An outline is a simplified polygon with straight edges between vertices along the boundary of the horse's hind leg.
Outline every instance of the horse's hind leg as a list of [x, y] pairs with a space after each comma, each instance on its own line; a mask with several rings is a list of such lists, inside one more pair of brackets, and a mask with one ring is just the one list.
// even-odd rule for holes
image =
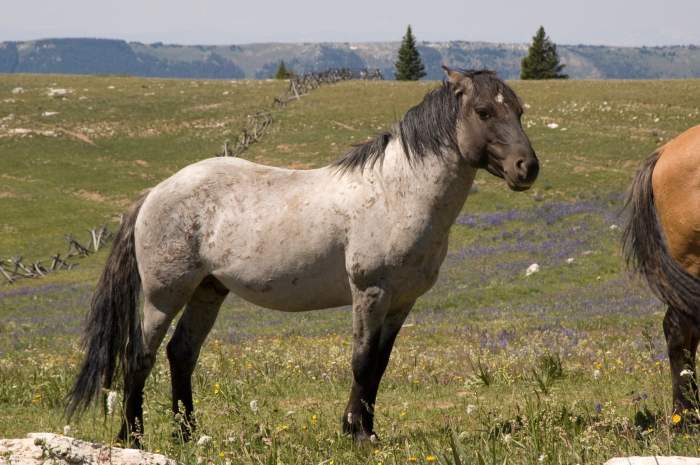
[[124, 420], [118, 438], [122, 441], [140, 446], [140, 440], [143, 430], [143, 391], [146, 380], [155, 362], [155, 356], [160, 345], [172, 320], [183, 305], [176, 303], [160, 302], [156, 305], [146, 296], [143, 313], [142, 332], [144, 353], [138, 354], [135, 363], [126, 364], [125, 373]]
[[220, 307], [229, 291], [217, 280], [211, 276], [207, 276], [197, 288], [189, 301], [172, 338], [167, 346], [167, 354], [171, 371], [172, 395], [172, 410], [176, 416], [180, 411], [180, 402], [184, 408], [184, 417], [180, 423], [183, 440], [188, 440], [195, 426], [195, 420], [193, 414], [193, 406], [191, 377], [199, 355], [200, 349], [212, 327], [216, 319]]
[[666, 338], [671, 369], [674, 406], [674, 410], [678, 412], [688, 409], [698, 407], [698, 390], [696, 378], [696, 352], [700, 338], [700, 329], [696, 321], [677, 309], [669, 306], [663, 322], [664, 333]]

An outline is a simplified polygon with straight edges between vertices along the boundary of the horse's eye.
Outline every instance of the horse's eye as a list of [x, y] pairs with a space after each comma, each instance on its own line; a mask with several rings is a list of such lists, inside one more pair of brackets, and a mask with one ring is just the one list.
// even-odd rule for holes
[[475, 110], [477, 114], [481, 120], [485, 121], [491, 118], [492, 117], [491, 112], [485, 109], [478, 109], [476, 110]]

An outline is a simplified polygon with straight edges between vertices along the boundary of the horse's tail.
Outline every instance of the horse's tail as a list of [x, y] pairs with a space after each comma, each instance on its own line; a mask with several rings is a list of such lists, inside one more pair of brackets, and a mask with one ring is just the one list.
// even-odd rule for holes
[[88, 407], [90, 403], [98, 398], [103, 388], [110, 389], [116, 372], [122, 367], [128, 367], [142, 351], [140, 313], [138, 308], [141, 283], [135, 251], [134, 228], [137, 217], [146, 196], [144, 194], [124, 215], [109, 256], [92, 298], [90, 310], [87, 316], [85, 333], [82, 342], [85, 353], [85, 357], [74, 385], [67, 397], [66, 413], [68, 418]]
[[652, 173], [662, 151], [658, 150], [648, 157], [636, 175], [628, 194], [625, 205], [628, 214], [627, 221], [622, 233], [622, 242], [623, 254], [629, 267], [644, 277], [652, 290], [662, 301], [694, 319], [697, 314], [697, 307], [700, 302], [700, 280], [686, 271], [670, 254], [656, 212], [652, 187]]

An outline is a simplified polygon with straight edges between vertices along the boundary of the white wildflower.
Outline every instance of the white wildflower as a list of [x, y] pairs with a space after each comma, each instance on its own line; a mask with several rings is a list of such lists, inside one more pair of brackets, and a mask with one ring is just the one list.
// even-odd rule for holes
[[199, 446], [205, 446], [211, 443], [212, 439], [212, 437], [207, 435], [201, 435], [197, 442], [198, 447]]
[[65, 425], [63, 428], [63, 435], [66, 436], [70, 436], [72, 431], [72, 429], [70, 425]]
[[686, 377], [684, 376], [691, 376], [693, 375], [693, 371], [689, 369], [684, 369], [680, 372], [680, 376]]
[[593, 372], [593, 377], [596, 381], [597, 380], [601, 377], [601, 371], [599, 369], [595, 369]]
[[560, 126], [556, 123], [552, 122], [552, 123], [547, 124], [547, 127], [551, 129], [556, 129]]
[[538, 462], [544, 462], [545, 458], [546, 458], [546, 454], [541, 454], [538, 458]]
[[525, 273], [525, 276], [529, 276], [540, 271], [540, 266], [536, 263], [532, 263], [527, 269]]
[[106, 404], [108, 416], [113, 414], [117, 399], [118, 396], [116, 391], [109, 391], [109, 392], [106, 399]]
[[615, 224], [611, 224], [613, 225], [610, 225], [609, 229], [611, 230], [615, 230], [619, 229], [619, 226]]
[[259, 408], [258, 407], [258, 401], [256, 400], [251, 400], [249, 404], [250, 409], [255, 413], [257, 413]]
[[473, 413], [477, 408], [476, 406], [472, 404], [468, 404], [466, 408], [466, 413], [469, 415]]
[[566, 263], [568, 264], [572, 264], [574, 262], [574, 258], [572, 257], [570, 257], [566, 259]]
[[48, 117], [53, 116], [59, 114], [59, 112], [53, 111], [45, 111], [40, 115], [43, 117]]

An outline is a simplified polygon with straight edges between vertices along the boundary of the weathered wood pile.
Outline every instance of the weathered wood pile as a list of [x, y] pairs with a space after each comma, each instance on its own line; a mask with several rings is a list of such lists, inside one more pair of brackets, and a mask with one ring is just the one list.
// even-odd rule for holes
[[[364, 69], [355, 71], [345, 68], [331, 69], [321, 72], [305, 73], [301, 75], [293, 75], [289, 80], [289, 85], [285, 93], [273, 99], [273, 108], [283, 107], [291, 101], [298, 99], [321, 86], [347, 80], [383, 80], [383, 76], [378, 69]], [[247, 117], [246, 124], [231, 148], [230, 141], [225, 141], [222, 151], [215, 156], [239, 156], [251, 145], [259, 141], [268, 130], [274, 120], [270, 110], [263, 109]]]
[[30, 262], [25, 262], [22, 256], [16, 256], [9, 258], [0, 258], [0, 274], [8, 283], [12, 284], [21, 279], [39, 278], [54, 272], [73, 269], [77, 264], [70, 259], [85, 257], [98, 251], [112, 240], [113, 234], [104, 225], [90, 230], [88, 241], [85, 246], [71, 234], [65, 236], [68, 247], [67, 252], [62, 256], [59, 252], [45, 260]]

